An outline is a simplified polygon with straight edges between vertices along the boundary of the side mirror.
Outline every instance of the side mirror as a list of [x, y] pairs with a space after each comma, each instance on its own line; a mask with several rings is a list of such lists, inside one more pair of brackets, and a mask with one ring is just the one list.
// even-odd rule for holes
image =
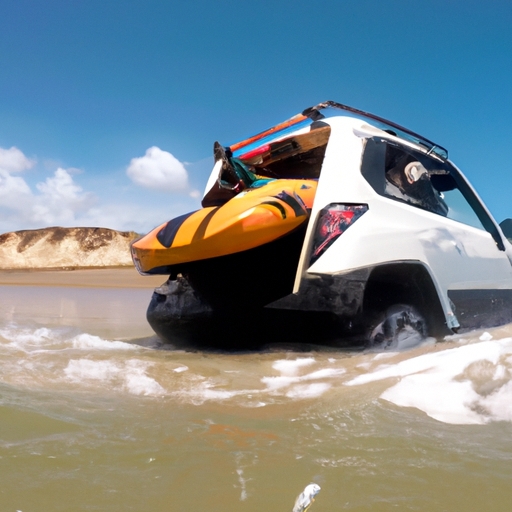
[[508, 240], [512, 243], [512, 220], [511, 218], [507, 218], [500, 223], [500, 227], [503, 233]]

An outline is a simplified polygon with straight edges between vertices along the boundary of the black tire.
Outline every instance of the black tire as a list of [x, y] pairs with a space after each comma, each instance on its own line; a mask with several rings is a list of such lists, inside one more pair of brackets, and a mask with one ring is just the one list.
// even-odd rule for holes
[[381, 349], [402, 350], [414, 347], [418, 345], [425, 340], [428, 335], [427, 324], [425, 319], [414, 306], [402, 304], [397, 304], [388, 308], [372, 325], [369, 332], [369, 346]]

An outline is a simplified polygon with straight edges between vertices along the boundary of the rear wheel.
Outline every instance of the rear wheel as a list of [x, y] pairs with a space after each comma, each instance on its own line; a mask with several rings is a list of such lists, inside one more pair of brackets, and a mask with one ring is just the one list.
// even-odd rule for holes
[[370, 346], [377, 348], [400, 350], [411, 348], [419, 344], [426, 339], [428, 334], [426, 321], [416, 308], [412, 306], [404, 304], [397, 304], [390, 307], [380, 315], [370, 328], [369, 341]]

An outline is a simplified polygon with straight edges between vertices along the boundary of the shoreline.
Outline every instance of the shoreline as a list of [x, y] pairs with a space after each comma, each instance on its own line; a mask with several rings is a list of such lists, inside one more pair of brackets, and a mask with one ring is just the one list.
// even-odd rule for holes
[[140, 275], [134, 267], [119, 267], [77, 267], [60, 269], [50, 268], [22, 269], [0, 269], [0, 291], [2, 286], [9, 285], [23, 286], [76, 287], [109, 288], [156, 288], [167, 280], [167, 275], [145, 276]]
[[32, 330], [41, 327], [49, 329], [71, 328], [77, 332], [99, 337], [105, 340], [129, 340], [146, 338], [156, 336], [146, 320], [146, 312], [154, 289], [166, 280], [168, 276], [141, 276], [134, 267], [87, 268], [81, 267], [74, 270], [36, 269], [20, 270], [16, 269], [0, 270], [0, 325]]

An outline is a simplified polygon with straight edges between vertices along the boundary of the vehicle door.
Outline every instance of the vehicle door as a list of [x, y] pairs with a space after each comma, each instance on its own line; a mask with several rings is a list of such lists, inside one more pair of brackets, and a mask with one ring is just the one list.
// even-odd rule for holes
[[[457, 319], [463, 327], [473, 328], [485, 325], [495, 325], [509, 321], [505, 316], [511, 316], [512, 306], [512, 266], [501, 233], [485, 207], [461, 172], [451, 163], [388, 140], [373, 138], [366, 141], [365, 156], [374, 162], [381, 160], [383, 166], [362, 167], [363, 174], [378, 193], [391, 199], [409, 205], [411, 222], [417, 222], [418, 226], [415, 235], [421, 247], [425, 262], [430, 268], [437, 282], [450, 299]], [[414, 215], [415, 208], [423, 211], [421, 215]]]

